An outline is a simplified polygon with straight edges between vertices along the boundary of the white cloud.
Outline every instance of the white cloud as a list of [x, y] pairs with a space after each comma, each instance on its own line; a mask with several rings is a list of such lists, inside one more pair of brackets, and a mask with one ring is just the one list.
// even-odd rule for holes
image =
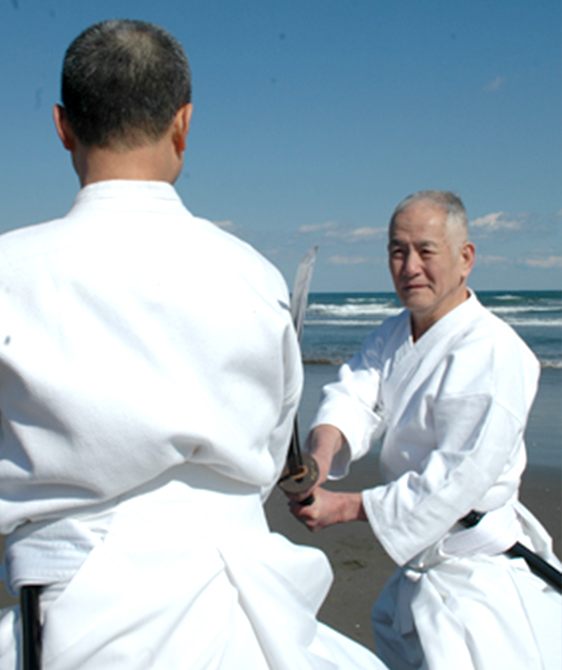
[[337, 228], [338, 224], [332, 221], [329, 221], [324, 223], [304, 225], [298, 228], [298, 232], [306, 234], [308, 233], [324, 231], [331, 231]]
[[482, 217], [480, 217], [469, 222], [469, 226], [473, 228], [478, 228], [485, 232], [492, 232], [501, 229], [519, 229], [521, 226], [519, 222], [512, 219], [507, 219], [504, 211], [491, 213]]
[[234, 229], [235, 226], [233, 222], [229, 220], [225, 220], [223, 221], [214, 221], [213, 223], [218, 227], [222, 229]]
[[327, 263], [334, 265], [358, 265], [368, 263], [369, 259], [365, 257], [357, 256], [345, 256], [335, 255], [327, 259]]
[[489, 92], [495, 92], [503, 85], [505, 81], [504, 77], [498, 75], [496, 78], [491, 81], [484, 87], [484, 91]]
[[529, 258], [524, 261], [527, 266], [541, 269], [562, 268], [562, 256], [557, 256], [551, 255], [551, 256], [540, 258]]
[[487, 266], [509, 263], [513, 262], [510, 259], [504, 256], [494, 255], [482, 255], [476, 254], [476, 265], [481, 266]]
[[284, 250], [277, 248], [266, 248], [268, 249], [263, 249], [262, 253], [268, 258], [275, 257], [279, 255]]
[[345, 243], [356, 243], [365, 242], [387, 234], [387, 227], [382, 228], [368, 227], [352, 228], [349, 223], [343, 223], [332, 221], [322, 223], [305, 225], [301, 226], [298, 230], [300, 234], [321, 233], [327, 238], [334, 240], [338, 240]]
[[387, 233], [387, 229], [385, 228], [362, 227], [342, 234], [347, 241], [354, 242], [359, 242], [371, 239], [378, 237]]

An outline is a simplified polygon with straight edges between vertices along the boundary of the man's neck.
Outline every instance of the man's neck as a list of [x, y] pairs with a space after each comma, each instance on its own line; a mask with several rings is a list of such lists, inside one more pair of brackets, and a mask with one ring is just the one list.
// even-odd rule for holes
[[69, 122], [65, 109], [59, 105], [54, 105], [53, 114], [56, 128], [63, 145], [71, 154], [74, 167], [83, 186], [102, 181], [119, 179], [128, 180], [161, 181], [173, 184], [181, 173], [193, 106], [187, 104], [180, 107], [168, 129], [155, 141], [151, 141], [131, 149], [119, 144], [104, 147], [96, 146], [85, 146], [78, 138]]
[[447, 314], [464, 302], [470, 297], [470, 292], [463, 282], [462, 288], [452, 300], [446, 302], [441, 309], [427, 313], [416, 313], [411, 310], [410, 317], [410, 324], [413, 341], [416, 341], [436, 323]]
[[73, 155], [74, 165], [82, 186], [102, 181], [116, 179], [150, 181], [162, 181], [174, 184], [181, 170], [181, 161], [171, 161], [166, 145], [154, 144], [124, 151], [119, 151], [106, 148], [92, 147], [88, 148], [82, 147]]

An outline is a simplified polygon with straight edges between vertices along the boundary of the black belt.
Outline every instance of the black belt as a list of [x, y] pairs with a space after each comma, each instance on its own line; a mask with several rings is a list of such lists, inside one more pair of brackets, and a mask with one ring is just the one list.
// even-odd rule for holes
[[[517, 541], [512, 547], [504, 552], [509, 558], [523, 558], [526, 562], [532, 572], [542, 579], [553, 588], [560, 593], [562, 593], [562, 573], [549, 563]], [[458, 522], [468, 528], [477, 525], [485, 514], [473, 510]]]
[[42, 586], [34, 585], [27, 585], [20, 588], [20, 604], [22, 624], [22, 644], [23, 670], [41, 670], [41, 660], [42, 642], [41, 638], [40, 597]]

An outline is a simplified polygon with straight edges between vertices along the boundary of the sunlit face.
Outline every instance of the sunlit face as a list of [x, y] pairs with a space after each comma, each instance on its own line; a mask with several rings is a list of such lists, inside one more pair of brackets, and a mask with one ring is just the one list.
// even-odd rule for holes
[[474, 246], [468, 242], [461, 243], [446, 226], [447, 214], [442, 208], [429, 201], [417, 201], [397, 215], [389, 230], [389, 266], [397, 293], [401, 301], [411, 312], [415, 338], [419, 337], [433, 324], [467, 298], [466, 280], [472, 268], [474, 259]]

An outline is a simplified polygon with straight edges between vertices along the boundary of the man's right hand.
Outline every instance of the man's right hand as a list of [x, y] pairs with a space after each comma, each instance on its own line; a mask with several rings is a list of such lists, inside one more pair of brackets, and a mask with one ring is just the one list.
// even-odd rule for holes
[[357, 520], [367, 520], [360, 493], [349, 493], [329, 491], [317, 486], [314, 491], [314, 503], [304, 506], [293, 500], [290, 504], [290, 510], [292, 514], [312, 531], [315, 532], [334, 524]]
[[311, 496], [315, 496], [316, 492], [323, 483], [327, 480], [330, 473], [332, 461], [335, 454], [342, 448], [346, 441], [344, 436], [339, 429], [334, 426], [327, 424], [321, 424], [313, 429], [309, 434], [306, 441], [304, 451], [312, 456], [318, 465], [319, 477], [311, 488], [298, 494], [286, 494], [290, 499], [296, 503], [302, 502]]

